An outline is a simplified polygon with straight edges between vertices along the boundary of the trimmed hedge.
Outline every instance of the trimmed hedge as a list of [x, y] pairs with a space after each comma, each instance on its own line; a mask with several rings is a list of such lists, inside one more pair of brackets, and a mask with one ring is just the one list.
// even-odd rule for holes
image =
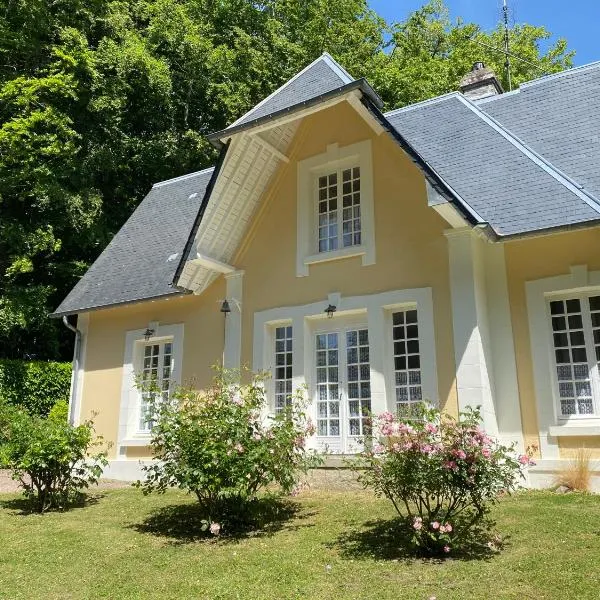
[[61, 400], [68, 402], [69, 397], [71, 374], [71, 362], [52, 362], [0, 359], [0, 400], [5, 400], [11, 404], [23, 407], [33, 414], [46, 416], [55, 403]]

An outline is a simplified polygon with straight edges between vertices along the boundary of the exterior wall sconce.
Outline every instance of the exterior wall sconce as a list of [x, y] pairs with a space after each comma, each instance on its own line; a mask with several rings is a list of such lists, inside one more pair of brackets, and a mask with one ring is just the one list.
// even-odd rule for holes
[[155, 330], [149, 327], [145, 330], [144, 334], [144, 338], [146, 342], [148, 342], [155, 332]]
[[231, 314], [231, 309], [228, 301], [225, 297], [221, 305], [220, 312], [224, 314], [225, 318], [230, 312]]
[[329, 304], [325, 310], [326, 311], [324, 311], [329, 319], [333, 318], [335, 311], [336, 313], [337, 308], [335, 305]]

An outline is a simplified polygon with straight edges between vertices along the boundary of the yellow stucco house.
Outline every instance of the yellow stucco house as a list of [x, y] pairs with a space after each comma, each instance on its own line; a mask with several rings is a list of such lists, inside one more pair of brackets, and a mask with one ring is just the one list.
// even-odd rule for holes
[[209, 136], [221, 153], [216, 167], [157, 183], [114, 239], [54, 313], [77, 331], [70, 413], [75, 424], [95, 413], [96, 430], [113, 443], [107, 476], [125, 479], [138, 478], [140, 460], [149, 458], [149, 431], [133, 375], [142, 371], [155, 373], [167, 390], [170, 381], [208, 386], [213, 363], [271, 371], [267, 392], [272, 413], [282, 408], [293, 389], [307, 385], [316, 432], [312, 444], [339, 454], [355, 453], [367, 410], [376, 413], [426, 399], [453, 413], [467, 406], [481, 406], [486, 430], [520, 449], [538, 446], [538, 466], [531, 470], [530, 485], [544, 485], [577, 448], [588, 447], [600, 455], [600, 63], [535, 80], [510, 93], [503, 93], [493, 74], [479, 62], [462, 82], [461, 91], [383, 114], [379, 97], [365, 79], [355, 80], [326, 53], [230, 126]]

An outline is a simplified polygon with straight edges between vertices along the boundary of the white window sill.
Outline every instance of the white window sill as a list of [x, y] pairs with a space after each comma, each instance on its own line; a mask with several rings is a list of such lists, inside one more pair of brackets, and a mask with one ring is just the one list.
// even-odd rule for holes
[[337, 250], [319, 253], [314, 255], [306, 256], [303, 263], [307, 266], [313, 264], [330, 261], [347, 258], [366, 255], [367, 251], [366, 247], [363, 245], [358, 246], [352, 246]]
[[554, 426], [550, 426], [548, 431], [550, 436], [555, 437], [568, 437], [591, 436], [600, 436], [600, 420], [596, 419], [586, 421], [582, 421], [578, 423], [571, 422], [566, 424]]
[[121, 440], [120, 445], [130, 447], [144, 447], [150, 445], [151, 438], [150, 434], [139, 434], [137, 436]]

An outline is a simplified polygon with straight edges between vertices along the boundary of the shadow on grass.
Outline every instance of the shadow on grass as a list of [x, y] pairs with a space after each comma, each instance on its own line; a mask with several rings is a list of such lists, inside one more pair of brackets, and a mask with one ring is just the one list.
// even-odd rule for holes
[[[360, 529], [343, 533], [327, 546], [337, 550], [343, 558], [363, 560], [388, 560], [412, 562], [416, 559], [434, 561], [444, 561], [446, 557], [429, 558], [418, 554], [412, 545], [402, 519], [398, 518], [389, 520], [374, 520], [363, 523]], [[446, 558], [458, 560], [491, 560], [498, 552], [493, 550], [485, 543], [473, 539], [465, 542], [451, 552]], [[504, 546], [507, 540], [502, 540]]]
[[[21, 497], [5, 499], [0, 500], [0, 510], [10, 510], [15, 514], [23, 516], [41, 514], [28, 499], [22, 496]], [[75, 501], [62, 508], [58, 509], [53, 508], [48, 510], [43, 514], [62, 512], [68, 512], [74, 510], [88, 507], [96, 504], [104, 497], [104, 493], [84, 493]]]
[[170, 505], [155, 511], [140, 523], [135, 523], [129, 526], [138, 532], [168, 538], [174, 545], [196, 542], [201, 540], [225, 542], [236, 541], [244, 538], [269, 536], [280, 530], [296, 530], [302, 527], [313, 527], [311, 523], [299, 523], [314, 514], [303, 510], [301, 505], [289, 499], [268, 497], [259, 499], [252, 503], [248, 512], [249, 516], [242, 522], [238, 522], [233, 526], [224, 525], [218, 538], [202, 530], [202, 520], [206, 518], [198, 503]]

